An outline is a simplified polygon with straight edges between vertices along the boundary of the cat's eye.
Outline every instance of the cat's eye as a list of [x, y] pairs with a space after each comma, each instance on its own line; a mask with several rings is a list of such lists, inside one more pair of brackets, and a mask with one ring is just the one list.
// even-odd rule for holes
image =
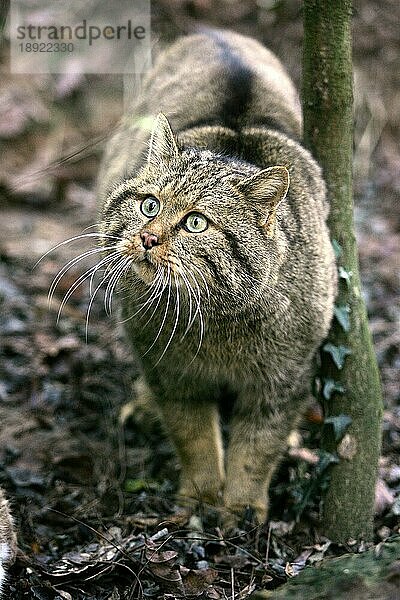
[[160, 209], [160, 201], [156, 197], [152, 196], [147, 196], [142, 202], [140, 206], [141, 211], [145, 216], [150, 218], [155, 217], [158, 213]]
[[198, 213], [190, 213], [186, 218], [184, 222], [184, 226], [185, 230], [191, 233], [200, 233], [206, 230], [208, 226], [208, 222], [206, 218], [202, 215]]

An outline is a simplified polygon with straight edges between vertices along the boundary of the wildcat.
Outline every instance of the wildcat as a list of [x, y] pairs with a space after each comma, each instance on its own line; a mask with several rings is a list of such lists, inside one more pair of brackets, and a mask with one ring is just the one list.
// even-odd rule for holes
[[[302, 119], [297, 92], [279, 60], [257, 41], [231, 32], [210, 31], [185, 37], [161, 53], [144, 82], [141, 93], [108, 145], [100, 172], [98, 190], [101, 208], [101, 234], [110, 249], [108, 266], [110, 290], [119, 282], [123, 317], [127, 337], [144, 373], [138, 384], [154, 399], [181, 464], [180, 495], [223, 504], [229, 515], [239, 515], [249, 506], [260, 523], [267, 517], [269, 483], [285, 449], [287, 436], [300, 420], [309, 396], [313, 356], [328, 330], [332, 316], [336, 284], [334, 257], [326, 224], [328, 210], [321, 170], [301, 143]], [[221, 390], [228, 388], [234, 397], [228, 447], [224, 454], [218, 404]], [[146, 127], [149, 116], [157, 116], [151, 134]]]

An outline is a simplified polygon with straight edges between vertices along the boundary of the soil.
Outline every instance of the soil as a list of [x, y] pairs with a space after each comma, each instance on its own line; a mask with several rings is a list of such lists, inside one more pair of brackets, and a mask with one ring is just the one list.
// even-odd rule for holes
[[[228, 538], [222, 534], [216, 513], [206, 505], [183, 511], [174, 495], [179, 474], [176, 458], [158, 423], [139, 411], [130, 415], [128, 404], [138, 368], [125, 343], [117, 314], [106, 315], [101, 294], [96, 294], [88, 321], [89, 281], [74, 289], [64, 306], [60, 306], [71, 285], [93, 264], [88, 256], [70, 267], [58, 283], [50, 306], [46, 294], [63, 265], [94, 245], [84, 240], [58, 245], [96, 223], [95, 179], [103, 145], [101, 141], [114, 127], [122, 111], [122, 81], [118, 75], [37, 75], [30, 77], [10, 73], [8, 44], [1, 51], [0, 132], [1, 161], [0, 166], [0, 327], [0, 483], [8, 492], [19, 533], [19, 555], [6, 587], [5, 597], [19, 600], [167, 598], [247, 598], [256, 588], [275, 589], [305, 566], [350, 549], [333, 544], [318, 533], [321, 492], [327, 480], [315, 467], [323, 458], [317, 447], [323, 417], [316, 403], [298, 434], [294, 436], [271, 490], [271, 520], [268, 526], [254, 527], [245, 523]], [[355, 122], [355, 211], [364, 293], [381, 374], [385, 403], [382, 454], [376, 504], [376, 544], [400, 531], [400, 395], [399, 391], [400, 341], [398, 296], [400, 284], [400, 150], [398, 145], [400, 104], [400, 4], [395, 0], [354, 1]], [[296, 83], [300, 85], [302, 24], [301, 1], [159, 0], [152, 2], [154, 39], [157, 44], [193, 30], [201, 23], [233, 29], [261, 39], [283, 60]]]

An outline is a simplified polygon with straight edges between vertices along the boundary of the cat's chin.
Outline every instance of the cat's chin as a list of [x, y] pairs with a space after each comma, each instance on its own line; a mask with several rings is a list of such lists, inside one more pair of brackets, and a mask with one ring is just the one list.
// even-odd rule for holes
[[141, 261], [135, 262], [133, 264], [133, 269], [136, 274], [145, 284], [149, 285], [153, 283], [154, 281], [156, 270], [156, 266], [146, 260]]

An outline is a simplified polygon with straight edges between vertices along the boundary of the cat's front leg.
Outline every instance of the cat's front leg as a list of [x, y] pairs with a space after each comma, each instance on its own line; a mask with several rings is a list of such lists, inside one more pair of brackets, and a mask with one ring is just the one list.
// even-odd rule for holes
[[0, 598], [1, 596], [2, 588], [6, 575], [5, 568], [14, 562], [17, 548], [16, 536], [14, 530], [12, 518], [9, 511], [8, 503], [0, 487]]
[[220, 503], [224, 478], [223, 455], [223, 449], [220, 429], [218, 408], [215, 403], [191, 398], [187, 399], [163, 398], [161, 401], [157, 400], [162, 416], [162, 421], [175, 447], [181, 466], [181, 476], [179, 494], [182, 498], [195, 498], [214, 505]]
[[225, 526], [235, 525], [240, 517], [248, 507], [253, 509], [259, 523], [264, 523], [268, 513], [268, 491], [272, 476], [285, 450], [289, 433], [297, 424], [302, 412], [303, 403], [296, 403], [294, 407], [287, 402], [277, 401], [273, 403], [262, 398], [262, 392], [252, 389], [238, 399], [238, 406], [231, 423], [230, 441], [227, 453], [227, 467], [226, 484], [224, 494], [224, 504], [227, 510], [224, 519]]

